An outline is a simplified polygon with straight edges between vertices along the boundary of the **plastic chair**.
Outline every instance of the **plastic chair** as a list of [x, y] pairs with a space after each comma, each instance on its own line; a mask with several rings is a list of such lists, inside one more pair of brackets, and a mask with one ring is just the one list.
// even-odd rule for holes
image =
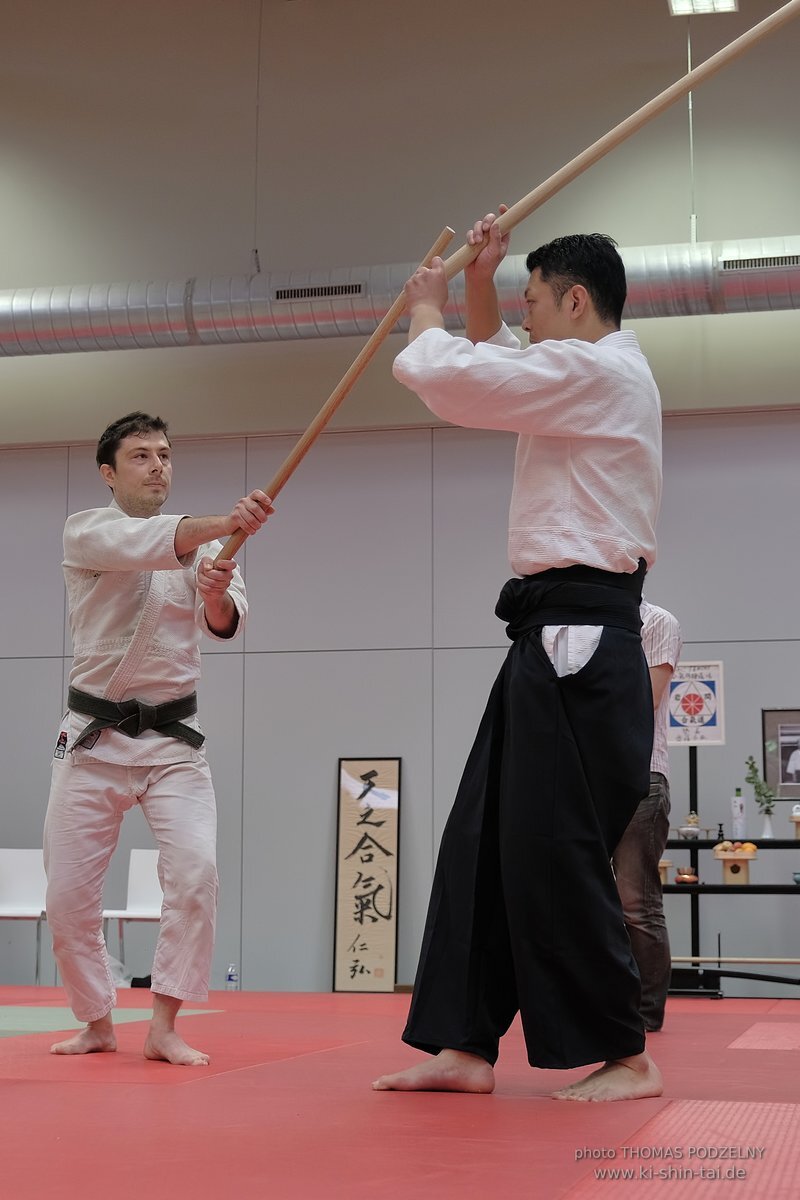
[[47, 884], [42, 849], [1, 848], [0, 853], [0, 920], [36, 920], [36, 941], [35, 984], [40, 983], [41, 937], [42, 922], [46, 917], [46, 892]]
[[103, 914], [103, 925], [106, 944], [108, 940], [108, 924], [110, 920], [116, 920], [117, 924], [120, 961], [124, 963], [124, 924], [129, 921], [160, 921], [163, 894], [157, 872], [158, 849], [132, 849], [130, 853], [126, 905], [125, 909], [104, 909]]

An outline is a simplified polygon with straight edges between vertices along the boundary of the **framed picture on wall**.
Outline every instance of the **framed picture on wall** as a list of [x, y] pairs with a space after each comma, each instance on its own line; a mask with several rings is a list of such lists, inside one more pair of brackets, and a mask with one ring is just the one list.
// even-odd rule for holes
[[400, 799], [400, 758], [343, 759], [339, 761], [333, 991], [338, 992], [393, 992], [396, 984], [397, 960], [397, 909]]
[[765, 782], [775, 793], [778, 799], [800, 800], [800, 708], [792, 709], [762, 710], [762, 726], [764, 773]]

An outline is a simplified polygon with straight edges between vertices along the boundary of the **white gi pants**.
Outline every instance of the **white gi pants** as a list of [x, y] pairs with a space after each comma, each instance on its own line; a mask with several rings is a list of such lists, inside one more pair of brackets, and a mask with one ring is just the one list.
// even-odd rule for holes
[[215, 858], [216, 836], [216, 803], [209, 769], [205, 760], [155, 766], [128, 766], [100, 763], [76, 764], [55, 760], [53, 766], [51, 790], [44, 831], [44, 856], [48, 879], [47, 914], [56, 960], [75, 1018], [88, 1023], [109, 1014], [116, 998], [102, 931], [102, 892], [108, 865], [117, 843], [123, 814], [138, 802], [159, 846], [158, 872], [164, 896], [159, 934], [152, 971], [152, 991], [184, 1000], [206, 1000], [214, 940], [218, 886]]

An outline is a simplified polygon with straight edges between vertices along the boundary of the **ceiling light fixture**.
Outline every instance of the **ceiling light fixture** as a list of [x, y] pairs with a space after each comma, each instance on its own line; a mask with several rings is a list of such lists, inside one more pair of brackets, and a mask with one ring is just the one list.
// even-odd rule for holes
[[682, 16], [711, 13], [732, 12], [738, 11], [738, 0], [667, 0], [672, 15]]

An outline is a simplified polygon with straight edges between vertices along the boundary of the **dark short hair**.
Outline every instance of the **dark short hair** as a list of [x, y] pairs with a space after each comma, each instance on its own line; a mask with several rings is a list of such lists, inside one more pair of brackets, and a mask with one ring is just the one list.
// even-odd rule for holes
[[126, 438], [133, 435], [143, 435], [162, 432], [171, 446], [167, 423], [158, 416], [154, 417], [139, 410], [128, 414], [109, 425], [102, 434], [97, 444], [96, 459], [98, 467], [105, 464], [115, 468], [116, 454], [121, 442]]
[[539, 269], [542, 280], [549, 283], [559, 301], [570, 287], [579, 284], [585, 287], [590, 296], [599, 317], [619, 327], [627, 293], [627, 285], [624, 265], [616, 248], [617, 244], [609, 235], [595, 233], [566, 235], [543, 245], [527, 255], [526, 265], [529, 272]]

